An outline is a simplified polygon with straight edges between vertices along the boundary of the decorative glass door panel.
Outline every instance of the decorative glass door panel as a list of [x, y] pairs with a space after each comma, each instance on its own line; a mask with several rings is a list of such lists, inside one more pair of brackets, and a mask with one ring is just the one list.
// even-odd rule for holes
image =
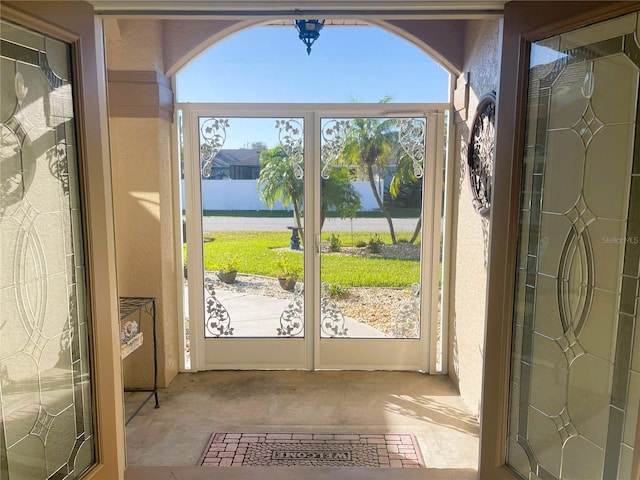
[[0, 329], [0, 478], [36, 480], [54, 478], [77, 479], [95, 462], [95, 450], [89, 353], [89, 326], [86, 307], [85, 264], [72, 83], [71, 50], [69, 45], [2, 20], [0, 71], [2, 75], [0, 112], [0, 301], [2, 311]]
[[640, 341], [638, 317], [640, 238], [640, 112], [638, 100], [640, 71], [639, 18], [634, 14], [532, 44], [527, 112], [526, 147], [524, 159], [510, 399], [510, 414], [507, 463], [523, 478], [560, 479], [630, 479], [640, 396]]
[[[297, 116], [269, 117], [204, 115], [199, 112], [192, 120], [197, 127], [197, 145], [189, 158], [198, 158], [202, 244], [202, 269], [205, 365], [210, 368], [228, 368], [233, 365], [249, 368], [305, 368], [304, 239], [304, 118]], [[189, 251], [187, 266], [191, 264], [194, 251]]]
[[319, 210], [320, 290], [319, 338], [315, 354], [317, 368], [342, 369], [386, 369], [429, 370], [430, 346], [437, 344], [437, 300], [438, 278], [433, 267], [438, 261], [439, 248], [441, 199], [442, 185], [442, 156], [436, 154], [439, 134], [444, 138], [442, 115], [413, 117], [398, 115], [321, 116], [319, 120], [320, 180]]
[[420, 280], [422, 197], [426, 143], [426, 118], [355, 118], [347, 119], [323, 118], [320, 125], [321, 133], [320, 227], [321, 231], [321, 299], [320, 326], [321, 338], [385, 338], [418, 339], [421, 335], [420, 308]]
[[[372, 369], [435, 370], [438, 333], [438, 311], [444, 121], [442, 107], [421, 108], [430, 114], [382, 116], [379, 105], [327, 105], [327, 114], [316, 112], [317, 105], [207, 105], [178, 105], [184, 112], [185, 205], [187, 226], [190, 339], [196, 369], [220, 369], [229, 368]], [[371, 141], [382, 148], [370, 167], [353, 147], [358, 141], [355, 128], [362, 122], [364, 130], [377, 125]], [[391, 207], [393, 232], [384, 214]]]
[[[304, 208], [303, 118], [276, 119], [272, 118], [220, 118], [199, 116], [202, 211], [203, 222], [205, 338], [279, 338], [304, 337], [304, 251], [300, 236], [304, 230]], [[269, 276], [275, 267], [277, 276]]]

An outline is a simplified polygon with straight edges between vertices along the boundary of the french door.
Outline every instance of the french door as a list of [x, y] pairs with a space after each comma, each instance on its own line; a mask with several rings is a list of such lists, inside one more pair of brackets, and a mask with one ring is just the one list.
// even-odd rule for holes
[[440, 291], [445, 105], [349, 104], [328, 105], [180, 104], [182, 159], [184, 167], [183, 198], [186, 238], [186, 281], [188, 296], [188, 337], [192, 369], [370, 369], [436, 371], [442, 355], [442, 327], [439, 302]]

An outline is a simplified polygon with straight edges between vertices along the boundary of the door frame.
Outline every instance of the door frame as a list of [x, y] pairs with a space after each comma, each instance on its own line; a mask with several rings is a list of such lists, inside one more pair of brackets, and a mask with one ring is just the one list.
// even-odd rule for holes
[[[500, 82], [496, 121], [496, 146], [489, 255], [489, 272], [486, 308], [485, 357], [481, 414], [480, 455], [479, 471], [481, 480], [513, 480], [518, 478], [506, 464], [506, 445], [509, 409], [509, 390], [511, 359], [511, 344], [520, 200], [521, 175], [524, 147], [529, 58], [529, 46], [533, 42], [639, 10], [640, 2], [580, 2], [562, 1], [554, 3], [554, 9], [542, 9], [538, 2], [510, 2], [505, 5], [503, 25]], [[636, 448], [634, 453], [635, 467], [632, 478], [639, 478], [640, 448]], [[636, 446], [640, 445], [640, 428], [636, 433]]]
[[[404, 359], [395, 363], [393, 370], [415, 370], [437, 374], [437, 343], [438, 295], [438, 264], [440, 260], [440, 232], [444, 233], [441, 216], [445, 185], [442, 173], [444, 166], [444, 112], [451, 107], [445, 104], [338, 104], [322, 106], [316, 110], [316, 158], [320, 158], [320, 126], [322, 118], [357, 118], [366, 116], [387, 118], [426, 117], [426, 153], [424, 165], [424, 179], [433, 178], [433, 183], [423, 186], [422, 210], [424, 217], [421, 232], [421, 251], [420, 339], [345, 339], [321, 338], [319, 329], [314, 328], [314, 368], [319, 369], [351, 370], [355, 369], [376, 370], [388, 368], [388, 364], [378, 362], [377, 357], [384, 348], [388, 349], [387, 355]], [[419, 358], [411, 357], [412, 343], [420, 340], [422, 349]], [[320, 256], [316, 254], [314, 268], [316, 286], [320, 280]], [[317, 188], [315, 203], [315, 219], [319, 219], [320, 190]], [[320, 295], [314, 295], [314, 313], [320, 312]], [[320, 178], [320, 162], [315, 162], [313, 172], [316, 178]], [[448, 328], [444, 315], [442, 321], [442, 331]], [[364, 341], [368, 342], [367, 348], [358, 348]], [[319, 236], [319, 221], [314, 226]], [[344, 359], [341, 361], [331, 361], [334, 357]], [[385, 342], [393, 341], [393, 349]], [[424, 321], [433, 317], [436, 321]], [[443, 347], [442, 354], [443, 360], [445, 355]]]
[[84, 2], [76, 2], [71, 16], [67, 8], [61, 8], [59, 2], [26, 2], [3, 0], [0, 4], [0, 17], [67, 43], [71, 44], [74, 87], [74, 110], [78, 151], [86, 265], [87, 297], [87, 310], [90, 327], [90, 352], [92, 395], [92, 412], [94, 417], [96, 462], [82, 477], [83, 479], [110, 480], [123, 477], [125, 468], [125, 435], [118, 319], [118, 303], [115, 248], [108, 125], [106, 76], [102, 22], [94, 17], [93, 6]]
[[[311, 369], [313, 345], [305, 325], [305, 338], [264, 338], [258, 339], [275, 353], [268, 361], [261, 352], [250, 348], [254, 338], [224, 338], [214, 362], [207, 362], [205, 354], [205, 342], [215, 339], [204, 339], [204, 293], [202, 288], [204, 276], [203, 259], [203, 250], [200, 242], [193, 239], [203, 239], [200, 169], [199, 162], [188, 162], [188, 158], [199, 158], [198, 121], [199, 116], [231, 118], [264, 118], [274, 117], [274, 113], [283, 114], [279, 118], [302, 118], [304, 122], [304, 152], [305, 172], [309, 167], [309, 163], [314, 151], [308, 132], [314, 119], [306, 110], [292, 108], [282, 104], [185, 104], [177, 103], [175, 109], [182, 110], [183, 130], [185, 203], [187, 244], [190, 267], [187, 272], [191, 359], [191, 371], [218, 369]], [[304, 175], [305, 205], [309, 205], [313, 198], [313, 178], [309, 175]], [[313, 307], [308, 300], [307, 290], [314, 288], [313, 279], [306, 278], [304, 314], [307, 319]], [[228, 361], [237, 350], [243, 350], [246, 357], [240, 367], [235, 359]], [[304, 245], [313, 245], [311, 228], [304, 228]], [[313, 255], [304, 255], [304, 272], [310, 271]], [[285, 341], [287, 348], [282, 348]]]
[[[204, 316], [203, 298], [200, 286], [204, 275], [202, 251], [192, 239], [203, 238], [202, 222], [192, 220], [201, 217], [201, 181], [197, 165], [184, 161], [185, 185], [189, 184], [191, 188], [185, 187], [185, 202], [187, 221], [187, 243], [189, 251], [189, 306], [191, 354], [191, 371], [226, 368], [267, 369], [275, 368], [324, 369], [390, 369], [391, 365], [377, 361], [377, 348], [359, 349], [357, 357], [362, 363], [353, 362], [353, 341], [360, 345], [372, 339], [320, 339], [320, 331], [315, 326], [320, 309], [319, 285], [320, 281], [319, 228], [320, 188], [315, 179], [320, 178], [320, 124], [322, 118], [347, 118], [370, 117], [394, 118], [427, 117], [425, 178], [433, 178], [434, 189], [424, 188], [423, 212], [433, 212], [429, 218], [424, 219], [422, 228], [421, 295], [421, 319], [438, 318], [440, 240], [434, 232], [441, 232], [444, 182], [444, 118], [451, 105], [442, 103], [424, 104], [280, 104], [267, 103], [256, 104], [176, 103], [175, 110], [182, 110], [184, 158], [193, 158], [199, 147], [196, 132], [198, 117], [203, 115], [227, 118], [237, 117], [274, 118], [304, 118], [304, 155], [305, 175], [305, 203], [313, 221], [305, 221], [304, 238], [305, 245], [312, 245], [314, 253], [305, 255], [305, 319], [312, 319], [305, 329], [305, 338], [258, 339], [274, 346], [286, 341], [288, 346], [294, 346], [296, 363], [288, 363], [279, 355], [273, 364], [261, 362], [259, 355], [253, 355], [241, 366], [222, 361], [207, 364], [205, 357], [205, 339], [201, 333]], [[446, 357], [446, 346], [441, 338], [441, 364], [437, 357], [437, 321], [421, 322], [422, 330], [420, 339], [380, 339], [372, 343], [394, 342], [392, 358], [404, 359], [393, 365], [393, 369], [426, 371], [435, 373], [443, 370]], [[330, 345], [337, 351], [345, 354], [345, 359], [335, 362], [327, 361], [327, 355], [321, 356], [321, 344], [325, 348]], [[221, 341], [243, 346], [254, 339], [226, 338]], [[447, 329], [446, 316], [442, 314], [441, 323], [443, 332]], [[226, 359], [225, 351], [230, 351], [225, 344], [219, 358]], [[421, 350], [418, 354], [412, 343], [421, 342]], [[406, 352], [414, 351], [413, 357]]]

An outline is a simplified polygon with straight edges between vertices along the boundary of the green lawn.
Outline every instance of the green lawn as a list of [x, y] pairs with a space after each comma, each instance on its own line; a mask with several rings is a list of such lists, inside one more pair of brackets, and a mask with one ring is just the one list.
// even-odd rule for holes
[[[238, 272], [276, 277], [277, 273], [276, 263], [280, 253], [275, 249], [289, 246], [290, 234], [282, 232], [249, 231], [251, 232], [217, 232], [204, 235], [215, 240], [204, 243], [204, 258], [205, 270], [217, 271], [216, 265], [226, 260], [229, 255], [233, 255], [239, 262]], [[419, 261], [363, 257], [322, 255], [322, 281], [347, 287], [357, 286], [382, 287], [406, 287], [419, 280]], [[283, 254], [302, 270], [303, 254], [295, 252], [287, 252]], [[340, 237], [343, 246], [352, 246], [352, 236], [350, 232], [333, 232]], [[363, 240], [368, 241], [375, 232], [354, 232], [353, 241]], [[380, 238], [387, 244], [391, 243], [389, 234], [379, 233]], [[323, 241], [327, 240], [332, 232], [326, 232], [322, 236]]]

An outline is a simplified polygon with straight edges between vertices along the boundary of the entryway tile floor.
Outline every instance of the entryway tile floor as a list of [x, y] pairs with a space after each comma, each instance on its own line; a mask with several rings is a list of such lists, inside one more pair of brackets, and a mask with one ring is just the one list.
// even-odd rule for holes
[[[196, 467], [212, 434], [216, 432], [249, 432], [335, 434], [402, 433], [415, 435], [427, 469], [393, 469], [393, 479], [444, 478], [471, 479], [476, 477], [479, 443], [479, 426], [447, 376], [433, 376], [409, 372], [299, 371], [211, 371], [180, 374], [168, 388], [160, 390], [160, 409], [154, 409], [151, 401], [135, 416], [126, 428], [127, 454], [127, 480], [166, 479], [194, 480], [205, 479], [286, 479], [290, 478], [319, 479], [391, 478], [387, 468], [325, 467]], [[135, 409], [143, 393], [126, 393], [126, 411]]]

